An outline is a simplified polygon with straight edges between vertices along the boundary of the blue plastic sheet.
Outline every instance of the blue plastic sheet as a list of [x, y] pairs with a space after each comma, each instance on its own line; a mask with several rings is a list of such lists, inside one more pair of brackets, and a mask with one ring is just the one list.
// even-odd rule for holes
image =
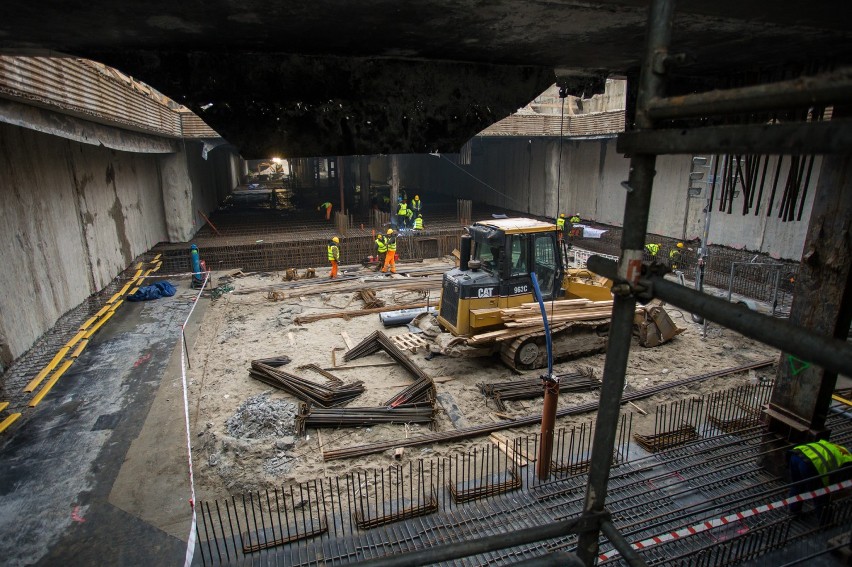
[[144, 301], [158, 299], [162, 297], [170, 297], [176, 294], [176, 289], [169, 281], [161, 281], [148, 286], [144, 286], [138, 289], [134, 294], [127, 296], [127, 301]]

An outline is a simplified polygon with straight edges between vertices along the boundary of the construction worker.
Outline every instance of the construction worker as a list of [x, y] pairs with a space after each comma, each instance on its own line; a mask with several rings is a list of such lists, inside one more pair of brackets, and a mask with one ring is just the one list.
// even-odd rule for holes
[[423, 230], [423, 223], [422, 214], [418, 214], [416, 219], [414, 221], [414, 227], [413, 225], [414, 230]]
[[333, 207], [331, 202], [325, 202], [320, 205], [319, 205], [317, 209], [318, 211], [322, 211], [324, 208], [325, 212], [326, 220], [330, 220], [331, 216], [332, 208]]
[[407, 200], [402, 200], [399, 204], [397, 214], [398, 226], [401, 228], [407, 228], [408, 211]]
[[396, 273], [395, 265], [396, 245], [397, 247], [396, 238], [393, 229], [389, 228], [386, 233], [386, 237], [385, 237], [387, 249], [385, 260], [385, 262], [380, 272], [386, 273], [388, 270], [392, 273]]
[[[852, 478], [852, 456], [845, 447], [823, 440], [796, 446], [788, 454], [788, 463], [792, 483], [790, 489], [789, 497], [794, 497], [805, 492], [813, 491], [847, 479]], [[828, 522], [825, 512], [831, 496], [827, 494], [814, 498], [815, 509], [820, 523], [824, 524]], [[794, 502], [788, 505], [789, 512], [793, 515], [799, 515], [802, 510], [803, 502]]]
[[384, 235], [379, 232], [376, 236], [375, 242], [377, 246], [377, 252], [378, 264], [376, 269], [379, 270], [383, 264], [386, 260], [387, 246], [387, 241]]
[[652, 262], [656, 262], [657, 255], [660, 249], [660, 244], [654, 243], [649, 243], [645, 245], [646, 252], [647, 250], [649, 258]]
[[669, 258], [670, 268], [672, 271], [676, 271], [681, 262], [682, 254], [681, 252], [684, 247], [683, 242], [677, 242], [676, 247], [669, 251]]
[[563, 241], [563, 236], [565, 229], [565, 214], [561, 213], [556, 221], [558, 241]]
[[338, 271], [338, 264], [340, 255], [339, 246], [340, 239], [335, 235], [329, 242], [327, 246], [328, 259], [331, 264], [331, 269], [330, 278], [336, 278]]
[[422, 211], [422, 203], [419, 197], [419, 195], [415, 195], [415, 196], [411, 204], [411, 208], [412, 208], [415, 214], [420, 214]]
[[580, 214], [576, 213], [570, 217], [568, 222], [572, 225], [568, 235], [573, 238], [583, 236], [583, 228], [579, 226], [574, 226], [581, 223], [581, 219]]
[[407, 209], [406, 214], [406, 226], [410, 228], [413, 227], [414, 222], [413, 221], [414, 212], [410, 205]]

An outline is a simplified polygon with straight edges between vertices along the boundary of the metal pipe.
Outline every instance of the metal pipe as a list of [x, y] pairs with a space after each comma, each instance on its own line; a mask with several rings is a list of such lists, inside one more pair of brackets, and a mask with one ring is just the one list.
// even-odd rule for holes
[[[584, 513], [603, 513], [625, 379], [625, 375], [632, 336], [636, 301], [632, 295], [614, 289], [614, 299], [604, 372], [584, 505]], [[622, 250], [618, 265], [624, 279], [638, 278], [646, 235], [655, 168], [656, 155], [636, 152], [632, 157], [627, 188], [621, 246]], [[674, 0], [654, 0], [650, 7], [648, 21], [648, 36], [639, 83], [636, 107], [636, 126], [641, 129], [653, 129], [654, 122], [647, 112], [647, 105], [652, 98], [661, 94], [664, 86], [665, 62], [671, 35], [674, 9]], [[577, 547], [578, 556], [588, 566], [594, 565], [599, 549], [598, 531], [580, 534]]]
[[[809, 362], [820, 366], [827, 370], [846, 375], [852, 374], [852, 347], [847, 342], [821, 335], [799, 327], [787, 321], [760, 314], [751, 310], [667, 281], [661, 276], [640, 277], [639, 283], [651, 296], [659, 298], [678, 307], [698, 314], [721, 325]], [[588, 259], [588, 269], [609, 278], [617, 278], [617, 265], [613, 261], [595, 256]], [[607, 382], [604, 376], [604, 389]]]
[[364, 567], [408, 567], [418, 565], [427, 565], [461, 558], [497, 550], [533, 543], [574, 533], [582, 533], [587, 530], [593, 530], [596, 534], [599, 520], [607, 514], [596, 514], [561, 521], [466, 541], [457, 542], [407, 553], [399, 554], [387, 557], [368, 560], [353, 564]]
[[465, 234], [460, 237], [460, 255], [459, 268], [463, 271], [469, 270], [468, 262], [470, 261], [472, 245], [472, 238], [469, 234]]
[[631, 545], [620, 533], [610, 521], [603, 521], [601, 524], [601, 530], [603, 533], [620, 553], [623, 558], [633, 567], [647, 567], [647, 563], [638, 555]]
[[694, 117], [704, 117], [734, 113], [739, 114], [754, 112], [802, 107], [829, 105], [844, 101], [852, 101], [852, 68], [843, 68], [835, 72], [760, 85], [663, 98], [655, 97], [648, 101], [647, 112], [652, 119], [661, 120]]

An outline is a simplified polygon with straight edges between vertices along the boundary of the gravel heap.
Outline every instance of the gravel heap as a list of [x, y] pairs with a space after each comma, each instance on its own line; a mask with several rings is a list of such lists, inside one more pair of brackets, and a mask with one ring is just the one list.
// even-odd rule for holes
[[248, 399], [240, 405], [235, 414], [226, 420], [226, 427], [228, 434], [235, 438], [252, 439], [261, 439], [271, 437], [281, 437], [294, 435], [295, 418], [297, 411], [297, 405], [284, 400], [270, 400], [268, 391]]

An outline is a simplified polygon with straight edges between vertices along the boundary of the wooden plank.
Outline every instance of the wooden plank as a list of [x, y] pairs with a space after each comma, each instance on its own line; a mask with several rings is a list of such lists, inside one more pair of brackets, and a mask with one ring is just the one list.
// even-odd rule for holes
[[343, 339], [345, 344], [346, 344], [348, 350], [350, 350], [355, 346], [353, 341], [351, 339], [346, 331], [341, 331], [340, 334]]
[[528, 459], [521, 455], [519, 452], [515, 451], [514, 443], [504, 436], [499, 434], [492, 433], [489, 437], [489, 440], [494, 444], [512, 460], [519, 466], [523, 467], [528, 465]]

